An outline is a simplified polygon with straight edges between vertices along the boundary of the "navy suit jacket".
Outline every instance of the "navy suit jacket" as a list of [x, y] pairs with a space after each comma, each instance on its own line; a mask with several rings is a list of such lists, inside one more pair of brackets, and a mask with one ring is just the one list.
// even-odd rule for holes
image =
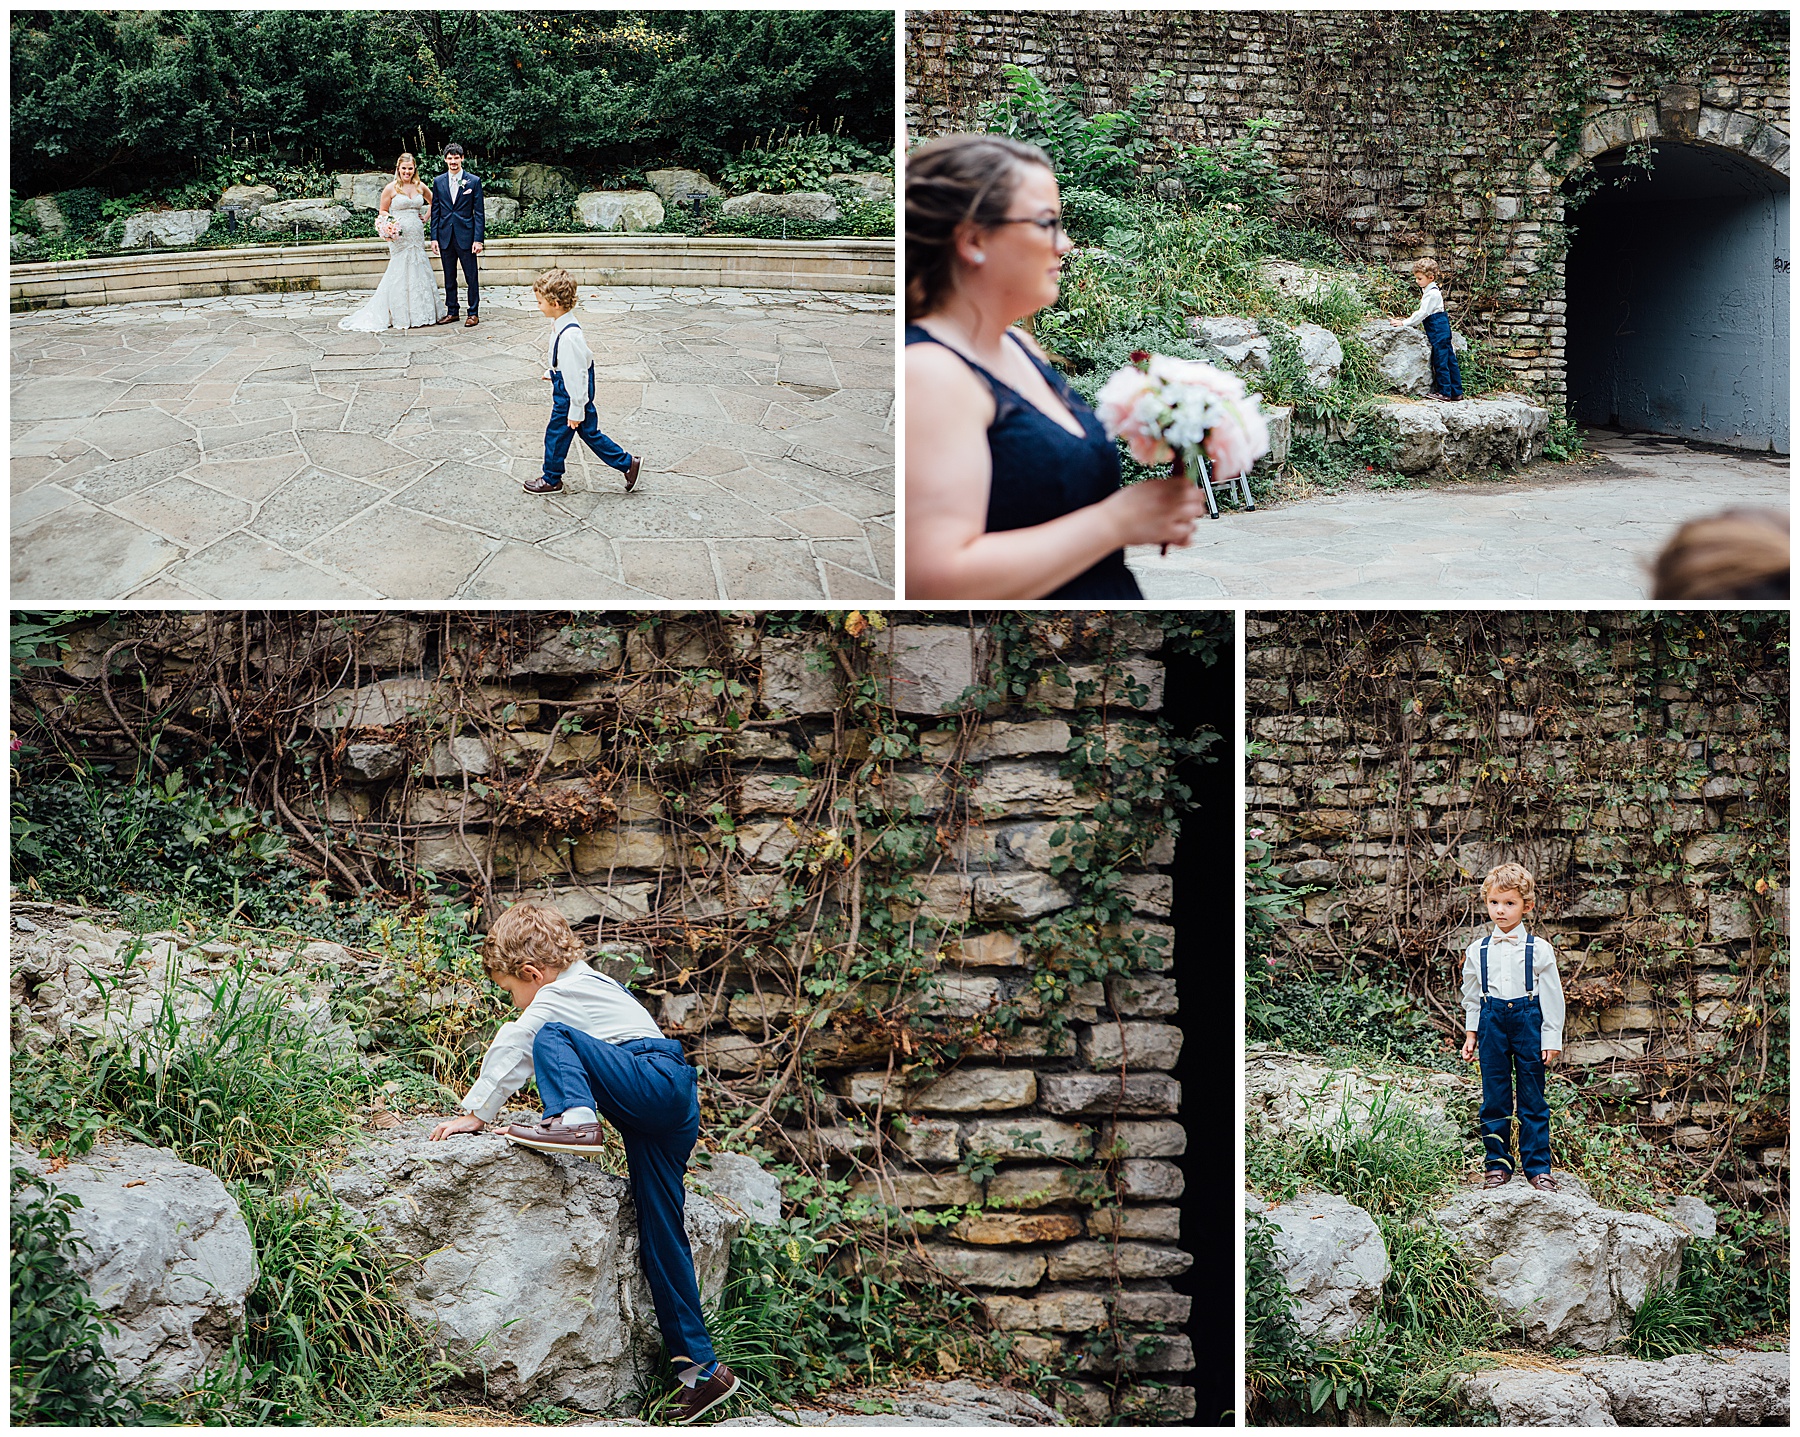
[[480, 178], [465, 168], [459, 196], [455, 204], [451, 203], [448, 173], [439, 175], [432, 181], [432, 207], [431, 238], [443, 248], [468, 251], [474, 242], [485, 242], [485, 216]]

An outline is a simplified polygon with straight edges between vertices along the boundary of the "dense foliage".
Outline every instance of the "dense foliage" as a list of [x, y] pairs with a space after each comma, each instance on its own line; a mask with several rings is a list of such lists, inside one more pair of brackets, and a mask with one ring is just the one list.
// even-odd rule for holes
[[536, 160], [611, 178], [657, 163], [716, 168], [739, 152], [790, 129], [834, 132], [884, 151], [892, 140], [893, 13], [889, 11], [139, 11], [15, 11], [11, 21], [13, 184], [26, 194], [96, 185], [111, 191], [196, 177], [227, 184], [270, 164], [302, 159], [345, 168], [387, 167], [402, 149], [435, 156], [452, 139], [469, 148], [474, 168]]
[[102, 1338], [111, 1328], [69, 1260], [80, 1240], [71, 1236], [70, 1210], [82, 1206], [79, 1198], [16, 1166], [11, 1174], [11, 1421], [14, 1426], [134, 1425], [138, 1416], [138, 1399], [122, 1389], [114, 1362], [104, 1353]]

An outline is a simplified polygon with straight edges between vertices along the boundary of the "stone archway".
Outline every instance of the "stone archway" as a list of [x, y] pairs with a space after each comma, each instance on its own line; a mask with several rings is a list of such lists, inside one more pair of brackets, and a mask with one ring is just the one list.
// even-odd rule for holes
[[[1581, 134], [1582, 162], [1563, 185], [1589, 192], [1565, 217], [1576, 229], [1565, 264], [1567, 396], [1576, 421], [1663, 433], [1761, 451], [1788, 452], [1788, 135], [1778, 127], [1737, 112], [1705, 105], [1694, 86], [1670, 86], [1653, 106], [1632, 106], [1589, 117]], [[1647, 173], [1626, 164], [1648, 142], [1653, 155]], [[1585, 184], [1595, 176], [1624, 183]]]

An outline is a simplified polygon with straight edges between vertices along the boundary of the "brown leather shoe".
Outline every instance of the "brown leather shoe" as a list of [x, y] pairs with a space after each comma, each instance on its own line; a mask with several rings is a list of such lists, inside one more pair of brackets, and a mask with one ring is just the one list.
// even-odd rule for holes
[[474, 327], [478, 325], [479, 320], [477, 315], [471, 314], [465, 322], [465, 327]]
[[629, 466], [625, 474], [625, 492], [629, 493], [633, 491], [639, 476], [641, 465], [641, 456], [633, 455]]
[[677, 1425], [684, 1425], [692, 1422], [731, 1396], [739, 1387], [739, 1379], [726, 1364], [719, 1362], [712, 1377], [691, 1388], [681, 1388], [677, 1395], [675, 1406], [675, 1421]]
[[560, 482], [552, 483], [539, 476], [521, 485], [525, 493], [536, 495], [550, 495], [559, 494], [564, 491], [564, 485]]
[[604, 1126], [598, 1122], [569, 1125], [554, 1122], [541, 1125], [513, 1125], [503, 1135], [508, 1142], [546, 1152], [567, 1153], [593, 1158], [600, 1158], [604, 1142]]
[[441, 325], [454, 323], [461, 317], [457, 314], [448, 314], [436, 320], [436, 324]]
[[1492, 1190], [1506, 1185], [1511, 1179], [1513, 1175], [1510, 1169], [1490, 1169], [1486, 1171], [1482, 1187], [1486, 1190]]
[[1546, 1173], [1528, 1175], [1528, 1180], [1531, 1186], [1538, 1191], [1549, 1192], [1557, 1192], [1561, 1190], [1551, 1174]]

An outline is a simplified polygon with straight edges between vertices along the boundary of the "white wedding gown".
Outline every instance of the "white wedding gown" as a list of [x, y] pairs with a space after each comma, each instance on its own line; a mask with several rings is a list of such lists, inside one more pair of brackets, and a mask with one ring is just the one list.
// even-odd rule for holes
[[426, 197], [397, 194], [390, 203], [388, 215], [400, 225], [400, 236], [389, 242], [390, 262], [375, 292], [361, 308], [340, 321], [340, 329], [366, 331], [409, 328], [433, 325], [447, 313], [443, 288], [427, 254], [422, 213]]

